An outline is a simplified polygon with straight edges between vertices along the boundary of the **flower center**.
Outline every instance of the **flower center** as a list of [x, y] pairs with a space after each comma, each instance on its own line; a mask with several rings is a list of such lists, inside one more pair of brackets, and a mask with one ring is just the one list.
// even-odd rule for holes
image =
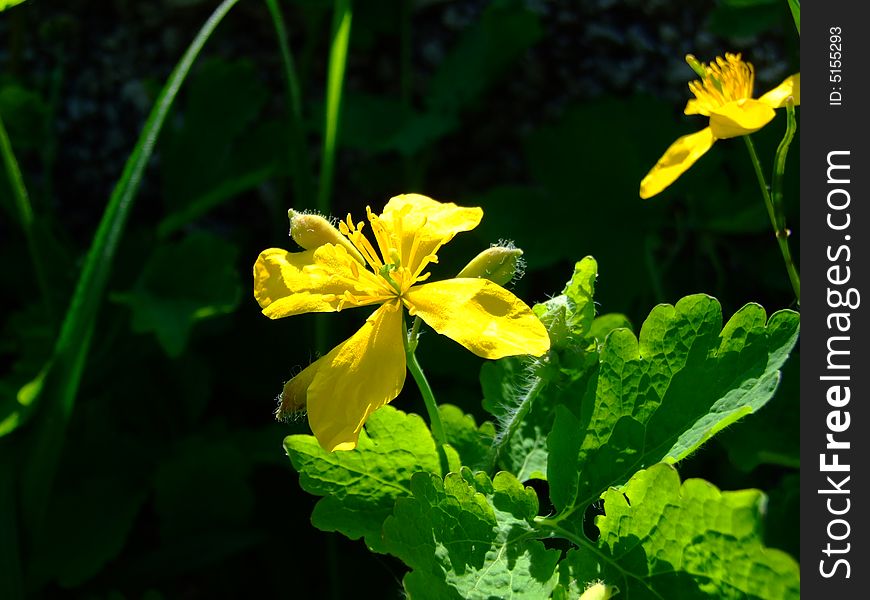
[[742, 61], [740, 54], [726, 53], [725, 58], [718, 57], [706, 67], [690, 55], [685, 58], [702, 79], [690, 82], [688, 86], [697, 99], [699, 110], [702, 114], [707, 114], [711, 111], [719, 108], [730, 102], [751, 98], [754, 84], [754, 69], [751, 63]]
[[383, 283], [386, 291], [390, 294], [400, 297], [415, 283], [426, 280], [430, 276], [430, 272], [422, 273], [429, 264], [438, 262], [436, 251], [441, 244], [436, 244], [435, 248], [427, 248], [423, 234], [426, 223], [425, 217], [420, 223], [406, 223], [408, 209], [393, 217], [391, 227], [367, 207], [367, 216], [377, 249], [363, 233], [365, 222], [354, 223], [349, 213], [345, 221], [339, 223], [339, 229], [362, 255], [367, 264]]

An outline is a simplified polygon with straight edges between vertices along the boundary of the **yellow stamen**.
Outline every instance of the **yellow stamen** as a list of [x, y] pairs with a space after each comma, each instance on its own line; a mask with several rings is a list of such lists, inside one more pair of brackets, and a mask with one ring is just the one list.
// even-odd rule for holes
[[347, 222], [340, 230], [351, 242], [360, 253], [372, 269], [376, 271], [380, 269], [383, 265], [376, 252], [362, 232], [364, 225], [363, 221], [355, 226], [352, 221], [350, 215], [347, 216]]
[[[742, 61], [740, 54], [726, 53], [725, 58], [719, 57], [708, 65], [704, 71], [703, 80], [689, 82], [689, 88], [696, 97], [701, 113], [704, 114], [721, 107], [730, 102], [751, 98], [754, 84], [754, 68], [750, 63]], [[695, 58], [688, 54], [687, 61], [695, 68], [691, 60]]]
[[385, 260], [389, 255], [389, 249], [391, 246], [388, 234], [383, 224], [377, 216], [372, 213], [371, 209], [367, 205], [366, 209], [368, 219], [371, 224], [373, 234], [380, 250], [381, 255]]

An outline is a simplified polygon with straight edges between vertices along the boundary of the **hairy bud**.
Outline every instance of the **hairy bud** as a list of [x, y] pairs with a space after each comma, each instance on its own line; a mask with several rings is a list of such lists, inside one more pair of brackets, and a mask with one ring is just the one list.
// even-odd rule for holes
[[465, 266], [457, 276], [459, 278], [485, 278], [499, 285], [505, 285], [518, 274], [522, 275], [522, 250], [510, 246], [494, 245], [480, 253]]
[[299, 213], [290, 208], [288, 215], [290, 222], [290, 234], [293, 240], [301, 247], [306, 250], [312, 250], [324, 244], [334, 244], [342, 246], [345, 250], [361, 264], [365, 264], [362, 256], [349, 240], [342, 235], [327, 219], [319, 215], [313, 214]]

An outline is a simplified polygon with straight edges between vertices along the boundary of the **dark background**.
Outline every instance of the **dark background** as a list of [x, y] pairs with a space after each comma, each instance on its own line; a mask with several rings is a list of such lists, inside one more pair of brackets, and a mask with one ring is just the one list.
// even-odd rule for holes
[[[355, 542], [311, 528], [309, 516], [316, 499], [302, 492], [280, 444], [285, 434], [307, 432], [306, 421], [280, 425], [271, 418], [282, 383], [315, 357], [312, 315], [272, 322], [261, 315], [251, 292], [251, 266], [265, 247], [290, 247], [286, 210], [314, 208], [314, 198], [295, 198], [290, 172], [286, 88], [275, 32], [264, 2], [239, 3], [210, 38], [167, 119], [119, 248], [63, 450], [40, 543], [27, 543], [27, 531], [4, 532], [4, 543], [17, 540], [27, 593], [33, 597], [156, 598], [240, 597], [254, 590], [268, 597], [401, 596], [402, 565]], [[758, 95], [798, 70], [798, 37], [785, 1], [561, 1], [357, 2], [354, 15], [332, 204], [335, 216], [380, 209], [391, 195], [410, 191], [485, 209], [482, 226], [445, 246], [432, 278], [449, 277], [488, 244], [509, 238], [525, 251], [526, 273], [511, 289], [530, 304], [560, 291], [576, 260], [591, 254], [599, 260], [598, 310], [627, 314], [637, 330], [652, 306], [701, 291], [718, 297], [726, 317], [751, 300], [772, 312], [795, 303], [745, 149], [739, 140], [721, 141], [670, 189], [648, 201], [638, 199], [638, 183], [674, 138], [707, 126], [703, 118], [682, 115], [693, 73], [682, 58], [689, 52], [706, 62], [727, 51], [739, 51], [756, 66]], [[4, 172], [0, 173], [0, 365], [0, 418], [48, 357], [93, 233], [158, 91], [217, 2], [193, 0], [29, 2], [0, 14], [0, 111], [23, 171], [48, 267], [49, 296], [41, 300]], [[722, 434], [680, 467], [682, 476], [702, 476], [724, 489], [759, 487], [769, 494], [767, 543], [797, 555], [797, 357], [786, 365], [783, 385], [770, 406]], [[332, 4], [320, 0], [281, 1], [301, 86], [310, 166], [318, 173]], [[454, 403], [483, 420], [477, 377], [481, 362], [447, 338], [426, 334], [418, 352], [440, 401]], [[791, 148], [786, 195], [793, 253], [798, 251], [797, 139]], [[767, 172], [785, 126], [783, 115], [753, 137]], [[330, 345], [350, 336], [367, 314], [364, 309], [328, 316]], [[17, 463], [31, 423], [4, 438], [0, 450]], [[408, 385], [394, 405], [403, 410], [424, 412], [414, 387]]]

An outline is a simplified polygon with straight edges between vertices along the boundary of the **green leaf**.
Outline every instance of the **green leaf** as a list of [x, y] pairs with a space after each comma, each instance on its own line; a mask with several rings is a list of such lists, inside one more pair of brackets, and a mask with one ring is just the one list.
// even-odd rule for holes
[[605, 515], [597, 518], [595, 523], [600, 532], [597, 551], [591, 552], [586, 541], [577, 549], [570, 551], [560, 566], [560, 577], [564, 586], [570, 581], [587, 582], [598, 579], [619, 588], [621, 598], [677, 598], [689, 600], [697, 598], [749, 598], [782, 599], [799, 598], [800, 577], [798, 563], [784, 552], [763, 546], [761, 517], [767, 504], [764, 494], [757, 490], [723, 492], [704, 480], [690, 479], [681, 484], [676, 471], [668, 465], [660, 464], [636, 473], [623, 488], [609, 490], [603, 494]]
[[443, 480], [434, 474], [417, 473], [411, 482], [414, 497], [397, 499], [394, 515], [384, 522], [384, 539], [387, 550], [400, 558], [414, 570], [404, 577], [405, 589], [411, 597], [421, 599], [458, 599], [521, 598], [536, 599], [548, 597], [556, 582], [556, 565], [560, 555], [558, 550], [546, 549], [543, 543], [535, 539], [534, 520], [538, 509], [537, 496], [531, 488], [525, 487], [510, 473], [499, 472], [492, 481], [485, 473], [472, 474], [470, 469], [464, 468], [458, 473], [449, 473]]
[[632, 330], [632, 326], [629, 320], [625, 315], [617, 313], [608, 313], [595, 318], [590, 328], [590, 335], [595, 338], [598, 344], [602, 344], [611, 331], [622, 328]]
[[43, 519], [65, 434], [67, 423], [72, 413], [96, 321], [117, 248], [160, 131], [180, 87], [201, 50], [220, 22], [238, 0], [224, 0], [215, 9], [198, 33], [164, 85], [107, 204], [85, 260], [52, 354], [44, 368], [29, 385], [33, 400], [44, 411], [38, 427], [31, 437], [31, 446], [21, 454], [27, 457], [22, 479], [23, 495], [23, 521], [28, 531], [36, 531]]
[[741, 471], [748, 472], [762, 464], [783, 466], [798, 469], [800, 465], [800, 358], [796, 352], [792, 359], [786, 362], [782, 370], [782, 381], [773, 399], [761, 410], [741, 421], [740, 426], [724, 430], [717, 439], [727, 450], [731, 463]]
[[545, 404], [540, 411], [534, 401], [544, 382], [534, 374], [534, 369], [530, 361], [517, 357], [510, 357], [498, 360], [485, 362], [481, 367], [480, 378], [484, 396], [483, 407], [498, 419], [499, 432], [494, 438], [492, 452], [497, 453], [497, 466], [511, 472], [521, 481], [546, 478], [547, 464], [546, 440], [552, 420], [549, 409]]
[[800, 34], [800, 4], [799, 0], [788, 0], [789, 7], [797, 30], [798, 34]]
[[447, 441], [458, 453], [461, 458], [461, 464], [469, 467], [474, 470], [484, 470], [489, 468], [491, 460], [492, 442], [495, 435], [495, 428], [492, 422], [488, 421], [483, 422], [478, 429], [473, 416], [465, 414], [458, 407], [448, 404], [443, 404], [438, 406]]
[[[164, 197], [169, 214], [161, 226], [162, 235], [203, 214], [215, 206], [260, 183], [277, 171], [278, 160], [286, 154], [285, 144], [278, 145], [276, 138], [284, 138], [284, 127], [277, 133], [273, 122], [269, 131], [270, 139], [251, 126], [262, 110], [268, 95], [266, 87], [259, 79], [253, 64], [246, 60], [228, 61], [213, 59], [203, 63], [192, 76], [180, 125], [168, 131], [161, 148]], [[245, 143], [248, 139], [256, 143]]]
[[595, 317], [595, 306], [593, 301], [594, 285], [597, 275], [597, 264], [594, 258], [588, 256], [575, 264], [572, 276], [560, 295], [533, 307], [535, 313], [547, 328], [553, 346], [558, 349], [582, 343], [589, 334]]
[[392, 511], [396, 499], [411, 495], [411, 478], [414, 473], [424, 471], [441, 475], [439, 456], [430, 432], [421, 418], [414, 414], [407, 414], [389, 406], [384, 406], [371, 415], [359, 439], [358, 447], [351, 451], [326, 453], [314, 437], [309, 435], [292, 435], [285, 438], [284, 445], [294, 467], [300, 473], [300, 486], [308, 492], [323, 497], [314, 508], [312, 519], [314, 526], [324, 531], [337, 531], [352, 539], [363, 537], [372, 551], [384, 552], [380, 528]]
[[489, 86], [502, 76], [515, 61], [542, 36], [542, 29], [537, 16], [525, 8], [521, 2], [497, 0], [489, 5], [478, 22], [467, 30], [433, 76], [426, 96], [428, 105], [437, 112], [455, 113], [477, 100]]
[[194, 233], [179, 242], [159, 245], [144, 267], [136, 284], [130, 292], [112, 297], [130, 306], [133, 316], [133, 330], [137, 332], [153, 332], [168, 355], [176, 358], [184, 349], [190, 331], [195, 321], [234, 311], [242, 296], [242, 286], [236, 266], [236, 247], [212, 234]]
[[[593, 301], [594, 283], [597, 276], [597, 263], [591, 256], [575, 263], [573, 274], [560, 295], [532, 308], [548, 330], [551, 341], [551, 349], [546, 358], [540, 361], [517, 358], [504, 359], [484, 366], [480, 376], [484, 387], [484, 406], [499, 418], [499, 433], [495, 441], [495, 450], [500, 466], [514, 473], [522, 481], [547, 478], [548, 460], [547, 440], [554, 421], [553, 407], [561, 395], [571, 392], [575, 386], [583, 386], [582, 380], [597, 359], [595, 339], [591, 335], [594, 322], [595, 306]], [[542, 395], [546, 396], [546, 400], [538, 398]]]
[[609, 486], [621, 484], [642, 466], [661, 461], [674, 462], [683, 459], [720, 430], [763, 406], [773, 395], [780, 378], [779, 370], [797, 340], [800, 316], [792, 311], [778, 311], [767, 321], [765, 311], [757, 304], [744, 305], [723, 328], [720, 304], [708, 295], [694, 295], [681, 299], [676, 306], [658, 305], [642, 325], [639, 341], [629, 330], [617, 329], [607, 337], [601, 349], [599, 370], [584, 395], [558, 412], [550, 442], [557, 447], [580, 447], [576, 456], [550, 454], [549, 465], [559, 465], [547, 474], [557, 507], [566, 509], [576, 497], [578, 508], [585, 508]]
[[8, 8], [22, 3], [26, 0], [0, 0], [0, 11], [4, 11]]

